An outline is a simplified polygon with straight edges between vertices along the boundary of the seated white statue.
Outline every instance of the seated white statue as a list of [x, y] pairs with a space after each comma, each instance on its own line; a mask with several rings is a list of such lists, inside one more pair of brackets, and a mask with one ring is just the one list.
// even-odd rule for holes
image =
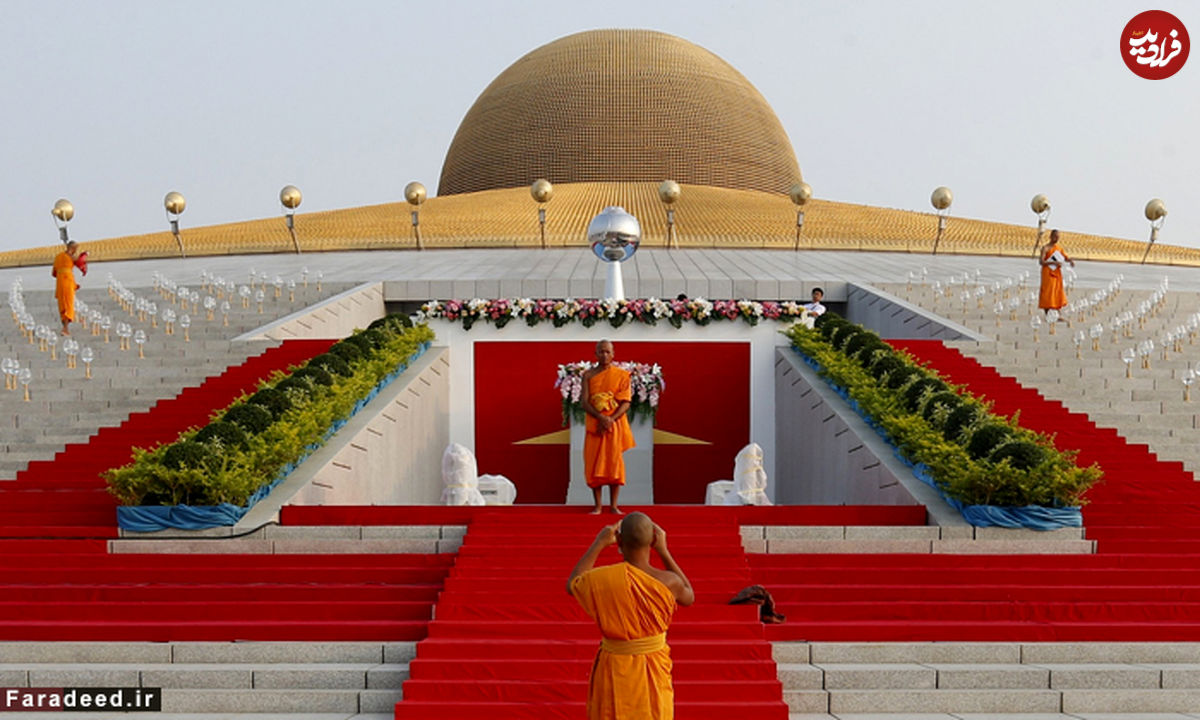
[[477, 462], [472, 452], [460, 444], [451, 443], [444, 452], [442, 462], [442, 477], [445, 488], [442, 495], [442, 504], [450, 506], [482, 506], [487, 503], [478, 488]]
[[735, 459], [734, 478], [734, 492], [725, 494], [725, 505], [773, 505], [766, 493], [768, 478], [763, 465], [763, 452], [760, 446], [755, 443], [750, 443], [739, 452]]

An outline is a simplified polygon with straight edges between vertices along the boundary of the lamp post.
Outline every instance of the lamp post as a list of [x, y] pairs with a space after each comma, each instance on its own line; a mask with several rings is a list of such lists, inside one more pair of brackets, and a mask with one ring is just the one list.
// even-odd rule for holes
[[681, 194], [681, 186], [673, 180], [665, 180], [658, 186], [658, 194], [660, 199], [666, 206], [667, 234], [667, 248], [672, 249], [678, 247], [674, 226], [675, 212], [673, 205], [679, 198]]
[[1051, 208], [1049, 200], [1045, 194], [1036, 194], [1031, 201], [1031, 209], [1037, 215], [1038, 221], [1036, 238], [1033, 250], [1033, 256], [1037, 257], [1044, 231]]
[[67, 225], [73, 219], [74, 213], [73, 205], [69, 201], [64, 198], [56, 201], [51, 211], [52, 216], [58, 229], [61, 240], [65, 246], [69, 241]]
[[1141, 264], [1145, 264], [1147, 257], [1157, 238], [1159, 230], [1165, 221], [1167, 210], [1163, 201], [1158, 198], [1153, 198], [1147, 204], [1144, 211], [1145, 217], [1151, 222], [1151, 232], [1149, 242], [1142, 259]]
[[284, 210], [286, 225], [292, 240], [296, 254], [300, 254], [301, 252], [294, 226], [294, 215], [296, 208], [298, 208], [302, 201], [302, 195], [300, 190], [293, 185], [286, 185], [280, 192], [279, 198]]
[[938, 212], [938, 218], [937, 233], [935, 239], [932, 254], [936, 255], [939, 244], [943, 237], [946, 228], [948, 211], [953, 201], [953, 193], [948, 187], [942, 186], [935, 189], [931, 196], [931, 204]]
[[621, 207], [611, 206], [603, 210], [590, 221], [587, 231], [587, 238], [593, 252], [599, 259], [607, 264], [605, 299], [625, 300], [623, 280], [620, 264], [633, 256], [639, 245], [641, 237], [640, 222]]
[[177, 242], [181, 258], [186, 258], [186, 256], [179, 229], [179, 217], [184, 211], [186, 207], [186, 201], [184, 197], [181, 193], [174, 191], [167, 193], [164, 199], [164, 206], [172, 233]]
[[420, 232], [419, 219], [419, 206], [426, 200], [427, 194], [425, 186], [419, 182], [414, 181], [407, 184], [404, 189], [404, 195], [407, 202], [412, 206], [411, 217], [411, 221], [417, 250], [422, 250], [423, 246]]
[[542, 178], [534, 181], [531, 186], [530, 191], [532, 199], [538, 204], [538, 220], [540, 228], [540, 236], [541, 246], [544, 250], [547, 246], [546, 239], [546, 210], [545, 205], [553, 198], [553, 185], [547, 180]]
[[795, 245], [794, 250], [798, 251], [800, 246], [801, 233], [805, 217], [804, 207], [812, 196], [812, 190], [809, 184], [802, 182], [796, 184], [791, 187], [789, 194], [792, 201], [797, 208]]

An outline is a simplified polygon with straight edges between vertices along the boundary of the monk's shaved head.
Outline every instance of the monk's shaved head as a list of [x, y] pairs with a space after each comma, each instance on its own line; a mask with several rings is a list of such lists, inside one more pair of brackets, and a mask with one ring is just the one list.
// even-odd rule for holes
[[620, 545], [623, 550], [630, 551], [650, 546], [653, 542], [654, 536], [654, 524], [648, 516], [640, 512], [632, 512], [623, 519], [620, 528]]

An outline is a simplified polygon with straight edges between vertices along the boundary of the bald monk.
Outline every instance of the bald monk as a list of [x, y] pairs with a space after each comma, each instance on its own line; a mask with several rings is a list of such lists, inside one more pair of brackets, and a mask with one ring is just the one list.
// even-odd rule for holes
[[1050, 234], [1049, 241], [1042, 249], [1041, 256], [1039, 263], [1041, 267], [1041, 280], [1039, 296], [1039, 308], [1048, 313], [1050, 309], [1059, 310], [1067, 304], [1061, 267], [1064, 261], [1074, 267], [1076, 263], [1067, 256], [1059, 243], [1059, 233], [1057, 229], [1053, 229]]
[[625, 483], [625, 470], [622, 453], [636, 445], [627, 416], [632, 398], [630, 373], [613, 365], [614, 347], [609, 340], [600, 340], [595, 347], [597, 365], [585, 372], [582, 381], [585, 390], [582, 394], [581, 404], [586, 414], [586, 427], [584, 447], [585, 474], [588, 486], [592, 489], [594, 501], [593, 515], [602, 513], [602, 488], [608, 485], [610, 494], [610, 510], [615, 514], [621, 513], [618, 503], [620, 489]]
[[65, 250], [55, 257], [52, 274], [56, 279], [55, 295], [62, 324], [62, 335], [69, 335], [68, 324], [75, 320], [75, 292], [79, 287], [75, 280], [74, 269], [78, 252], [78, 244], [72, 240], [66, 246]]
[[[617, 524], [603, 528], [576, 565], [567, 582], [567, 590], [598, 624], [603, 637], [590, 674], [587, 704], [587, 720], [673, 720], [674, 698], [671, 676], [672, 662], [665, 635], [676, 605], [691, 606], [695, 598], [690, 582], [668, 552], [666, 533], [643, 513], [633, 512]], [[603, 550], [616, 542], [625, 562], [592, 569]], [[649, 562], [651, 548], [657, 553], [665, 569], [654, 568]]]

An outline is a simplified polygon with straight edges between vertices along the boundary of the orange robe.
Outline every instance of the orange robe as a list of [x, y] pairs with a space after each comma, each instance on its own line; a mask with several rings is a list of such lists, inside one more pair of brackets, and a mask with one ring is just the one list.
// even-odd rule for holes
[[55, 257], [52, 274], [56, 279], [55, 295], [61, 322], [75, 321], [75, 292], [78, 287], [75, 281], [74, 272], [74, 261], [68, 253], [64, 251]]
[[[625, 485], [625, 469], [622, 454], [636, 445], [633, 436], [626, 413], [616, 420], [608, 433], [599, 433], [597, 420], [589, 414], [586, 418], [586, 430], [584, 446], [585, 474], [588, 486], [593, 488], [605, 485]], [[610, 365], [608, 369], [592, 376], [589, 381], [587, 390], [590, 403], [598, 411], [606, 415], [613, 415], [621, 402], [629, 402], [632, 398], [630, 373], [614, 365]]]
[[622, 562], [589, 571], [577, 577], [571, 585], [572, 594], [588, 614], [596, 620], [603, 638], [591, 669], [587, 705], [587, 720], [673, 720], [674, 698], [671, 676], [673, 662], [664, 638], [677, 604], [673, 593], [660, 581], [628, 563]]
[[[1054, 309], [1058, 310], [1066, 305], [1067, 301], [1064, 289], [1061, 262], [1057, 268], [1046, 265], [1041, 266], [1041, 281], [1039, 299], [1039, 308], [1045, 310]], [[1048, 247], [1042, 256], [1043, 262], [1056, 252], [1059, 252], [1064, 258], [1064, 263], [1068, 258], [1058, 243]]]

